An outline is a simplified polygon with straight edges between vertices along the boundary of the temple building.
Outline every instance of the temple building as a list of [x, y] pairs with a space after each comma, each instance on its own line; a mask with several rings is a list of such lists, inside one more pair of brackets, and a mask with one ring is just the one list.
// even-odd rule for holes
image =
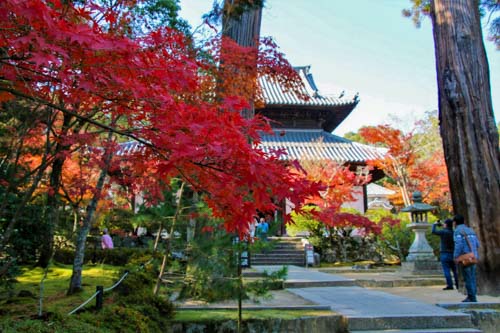
[[[357, 95], [349, 96], [343, 93], [336, 97], [322, 95], [316, 86], [309, 66], [294, 67], [305, 85], [300, 93], [285, 90], [280, 85], [269, 80], [264, 77], [260, 78], [260, 82], [264, 99], [264, 107], [255, 110], [256, 114], [260, 114], [271, 120], [275, 135], [262, 134], [260, 148], [267, 153], [272, 150], [281, 149], [287, 152], [280, 158], [292, 160], [332, 160], [341, 165], [347, 165], [351, 170], [361, 176], [370, 176], [372, 182], [385, 176], [381, 170], [368, 170], [366, 161], [382, 158], [386, 150], [354, 142], [344, 138], [331, 134], [353, 110], [357, 106], [359, 99]], [[355, 201], [343, 205], [354, 208], [363, 213], [368, 209], [368, 200], [367, 187], [364, 185], [354, 189]], [[122, 144], [117, 156], [125, 156], [142, 148], [138, 142], [127, 142]], [[275, 220], [281, 221], [280, 213], [275, 212]], [[285, 214], [290, 209], [283, 202]], [[281, 234], [287, 233], [282, 226]]]
[[393, 205], [392, 205], [390, 201], [391, 197], [395, 195], [396, 191], [390, 189], [376, 184], [375, 183], [371, 183], [367, 185], [368, 209], [380, 209], [380, 208], [391, 211], [395, 209]]
[[[260, 79], [264, 98], [264, 107], [256, 110], [256, 114], [260, 114], [272, 120], [272, 126], [276, 135], [263, 134], [260, 148], [267, 152], [280, 148], [288, 153], [281, 158], [295, 160], [333, 160], [339, 164], [349, 166], [350, 170], [366, 176], [370, 172], [372, 182], [384, 176], [383, 172], [377, 169], [368, 171], [367, 161], [384, 157], [385, 150], [351, 141], [333, 134], [332, 133], [354, 109], [359, 101], [358, 95], [348, 96], [343, 93], [336, 97], [325, 96], [321, 94], [316, 85], [310, 70], [310, 66], [295, 67], [304, 84], [303, 91], [299, 93], [284, 90], [280, 85], [269, 80], [264, 77]], [[366, 185], [354, 190], [356, 198], [355, 202], [347, 203], [346, 206], [352, 207], [363, 213], [368, 209], [368, 200]], [[309, 97], [305, 99], [299, 95]]]

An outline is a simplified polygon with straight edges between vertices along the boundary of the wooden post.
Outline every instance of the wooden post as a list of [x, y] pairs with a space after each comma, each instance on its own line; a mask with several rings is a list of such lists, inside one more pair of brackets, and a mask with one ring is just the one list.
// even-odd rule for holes
[[242, 279], [242, 275], [241, 254], [241, 248], [239, 243], [238, 246], [238, 269], [237, 273], [238, 277], [238, 319], [237, 332], [240, 333], [242, 332], [242, 290], [243, 286]]
[[96, 300], [96, 310], [101, 310], [103, 305], [103, 295], [104, 293], [103, 286], [96, 286], [96, 293], [97, 291]]

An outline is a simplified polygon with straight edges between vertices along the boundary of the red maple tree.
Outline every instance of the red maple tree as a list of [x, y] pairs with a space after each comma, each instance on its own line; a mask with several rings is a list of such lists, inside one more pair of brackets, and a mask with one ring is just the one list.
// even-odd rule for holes
[[[425, 201], [432, 204], [437, 204], [443, 209], [450, 209], [449, 188], [446, 166], [442, 149], [438, 149], [428, 153], [424, 154], [423, 150], [416, 139], [414, 131], [407, 133], [387, 125], [378, 125], [380, 126], [362, 127], [359, 131], [360, 135], [369, 143], [378, 145], [387, 148], [386, 158], [379, 160], [370, 161], [370, 164], [382, 169], [397, 187], [399, 191], [399, 195], [393, 198], [396, 204], [403, 205], [407, 205], [411, 204], [411, 193], [414, 191], [420, 191]], [[390, 182], [386, 182], [387, 187], [394, 187]]]
[[[33, 112], [46, 112], [57, 118], [68, 117], [72, 123], [84, 124], [89, 127], [89, 131], [75, 131], [52, 124], [50, 130], [59, 133], [53, 138], [65, 143], [65, 149], [56, 153], [67, 157], [77, 144], [102, 145], [100, 131], [108, 131], [138, 141], [145, 149], [128, 160], [130, 172], [137, 176], [150, 175], [137, 183], [154, 194], [159, 179], [168, 184], [169, 178], [180, 176], [204, 197], [216, 216], [222, 218], [227, 230], [244, 234], [256, 209], [265, 211], [279, 208], [273, 203], [286, 197], [300, 206], [302, 200], [319, 187], [289, 172], [277, 158], [256, 149], [260, 131], [271, 131], [266, 120], [259, 117], [244, 119], [236, 112], [249, 105], [244, 87], [216, 97], [211, 93], [216, 89], [207, 89], [207, 82], [213, 85], [240, 82], [241, 77], [219, 79], [214, 75], [217, 62], [200, 60], [186, 36], [174, 30], [163, 28], [132, 40], [119, 28], [122, 17], [91, 1], [79, 6], [67, 1], [7, 0], [0, 5], [1, 33], [0, 91], [3, 99], [14, 98], [26, 100], [38, 106]], [[267, 67], [273, 64], [268, 42], [267, 52], [261, 53]], [[282, 59], [277, 59], [275, 72], [282, 73], [285, 67], [292, 74], [291, 67], [284, 66]], [[232, 55], [241, 55], [242, 51], [235, 46]], [[85, 134], [93, 130], [96, 135], [92, 136]]]
[[348, 165], [341, 165], [334, 161], [328, 160], [321, 161], [304, 161], [301, 166], [306, 170], [307, 174], [306, 178], [312, 181], [318, 182], [324, 186], [323, 190], [305, 200], [307, 204], [318, 208], [309, 211], [313, 218], [321, 222], [330, 228], [335, 228], [354, 227], [368, 232], [378, 233], [380, 230], [379, 226], [366, 217], [358, 214], [343, 212], [341, 209], [344, 204], [355, 200], [356, 191], [362, 191], [359, 187], [366, 184], [370, 181], [369, 177], [361, 177], [354, 172], [350, 171]]

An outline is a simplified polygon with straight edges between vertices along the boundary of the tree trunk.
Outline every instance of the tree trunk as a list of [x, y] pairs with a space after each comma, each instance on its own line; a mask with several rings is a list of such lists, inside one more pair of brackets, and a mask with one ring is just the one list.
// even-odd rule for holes
[[177, 203], [176, 210], [173, 217], [168, 240], [166, 245], [161, 267], [153, 292], [154, 296], [158, 295], [159, 290], [161, 283], [162, 278], [164, 274], [166, 266], [168, 263], [168, 258], [171, 253], [171, 247], [175, 229], [176, 223], [182, 209], [182, 199], [186, 182], [182, 182], [181, 186], [178, 193], [179, 197]]
[[59, 218], [59, 191], [64, 162], [65, 162], [65, 157], [57, 157], [52, 164], [52, 170], [50, 176], [50, 183], [51, 191], [47, 195], [47, 202], [46, 207], [45, 222], [47, 225], [47, 231], [45, 237], [45, 242], [43, 242], [39, 250], [40, 254], [37, 264], [37, 266], [43, 267], [47, 267], [53, 254], [54, 236], [55, 229], [58, 224]]
[[[70, 295], [82, 290], [82, 274], [84, 259], [86, 239], [91, 227], [91, 223], [98, 204], [112, 158], [113, 155], [109, 148], [106, 148], [103, 156], [104, 164], [101, 170], [93, 197], [87, 208], [86, 216], [81, 227], [78, 232], [76, 244], [75, 255], [72, 274], [69, 287], [67, 294]], [[111, 142], [113, 134], [109, 131], [107, 143]]]
[[[224, 12], [223, 21], [223, 35], [231, 38], [238, 43], [238, 45], [246, 47], [258, 47], [258, 41], [260, 37], [260, 33], [262, 12], [262, 8], [260, 7], [255, 9], [251, 9], [243, 12], [240, 16], [229, 15], [227, 11]], [[229, 8], [235, 5], [233, 0], [226, 0], [225, 8]]]
[[480, 240], [480, 262], [478, 266], [478, 288], [481, 293], [498, 295], [500, 287], [498, 281], [500, 261], [500, 159], [498, 135], [492, 107], [489, 68], [484, 47], [477, 1], [465, 0], [433, 0], [431, 14], [434, 38], [438, 85], [440, 130], [442, 138], [454, 210], [465, 217], [467, 222], [476, 232]]
[[37, 265], [41, 267], [47, 267], [53, 254], [54, 236], [55, 230], [59, 222], [59, 204], [60, 200], [59, 195], [59, 191], [61, 184], [64, 164], [66, 159], [65, 155], [60, 153], [68, 150], [70, 146], [66, 144], [61, 143], [61, 138], [64, 138], [68, 135], [73, 117], [72, 115], [64, 114], [61, 132], [56, 139], [58, 139], [53, 153], [55, 157], [52, 165], [52, 169], [50, 175], [50, 189], [47, 195], [47, 204], [45, 218], [45, 222], [48, 227], [47, 229], [46, 240], [40, 248], [40, 256], [38, 260]]
[[[255, 84], [254, 91], [256, 91], [257, 77], [257, 62], [258, 46], [260, 34], [262, 11], [262, 7], [257, 6], [257, 9], [250, 9], [237, 16], [233, 15], [230, 9], [237, 5], [235, 4], [235, 0], [225, 0], [223, 19], [222, 35], [232, 39], [240, 46], [255, 48], [255, 56], [253, 66], [255, 70], [249, 77]], [[249, 101], [250, 105], [250, 109], [242, 111], [242, 116], [248, 119], [252, 118], [255, 114], [254, 107], [254, 103], [253, 98]]]

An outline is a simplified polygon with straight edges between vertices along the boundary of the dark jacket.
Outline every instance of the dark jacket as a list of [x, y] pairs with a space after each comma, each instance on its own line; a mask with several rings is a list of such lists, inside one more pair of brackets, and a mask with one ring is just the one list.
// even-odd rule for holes
[[454, 251], [454, 238], [453, 230], [451, 229], [445, 228], [441, 230], [436, 230], [436, 224], [432, 224], [432, 234], [434, 234], [440, 236], [441, 240], [440, 245], [440, 252], [443, 253], [453, 253]]

